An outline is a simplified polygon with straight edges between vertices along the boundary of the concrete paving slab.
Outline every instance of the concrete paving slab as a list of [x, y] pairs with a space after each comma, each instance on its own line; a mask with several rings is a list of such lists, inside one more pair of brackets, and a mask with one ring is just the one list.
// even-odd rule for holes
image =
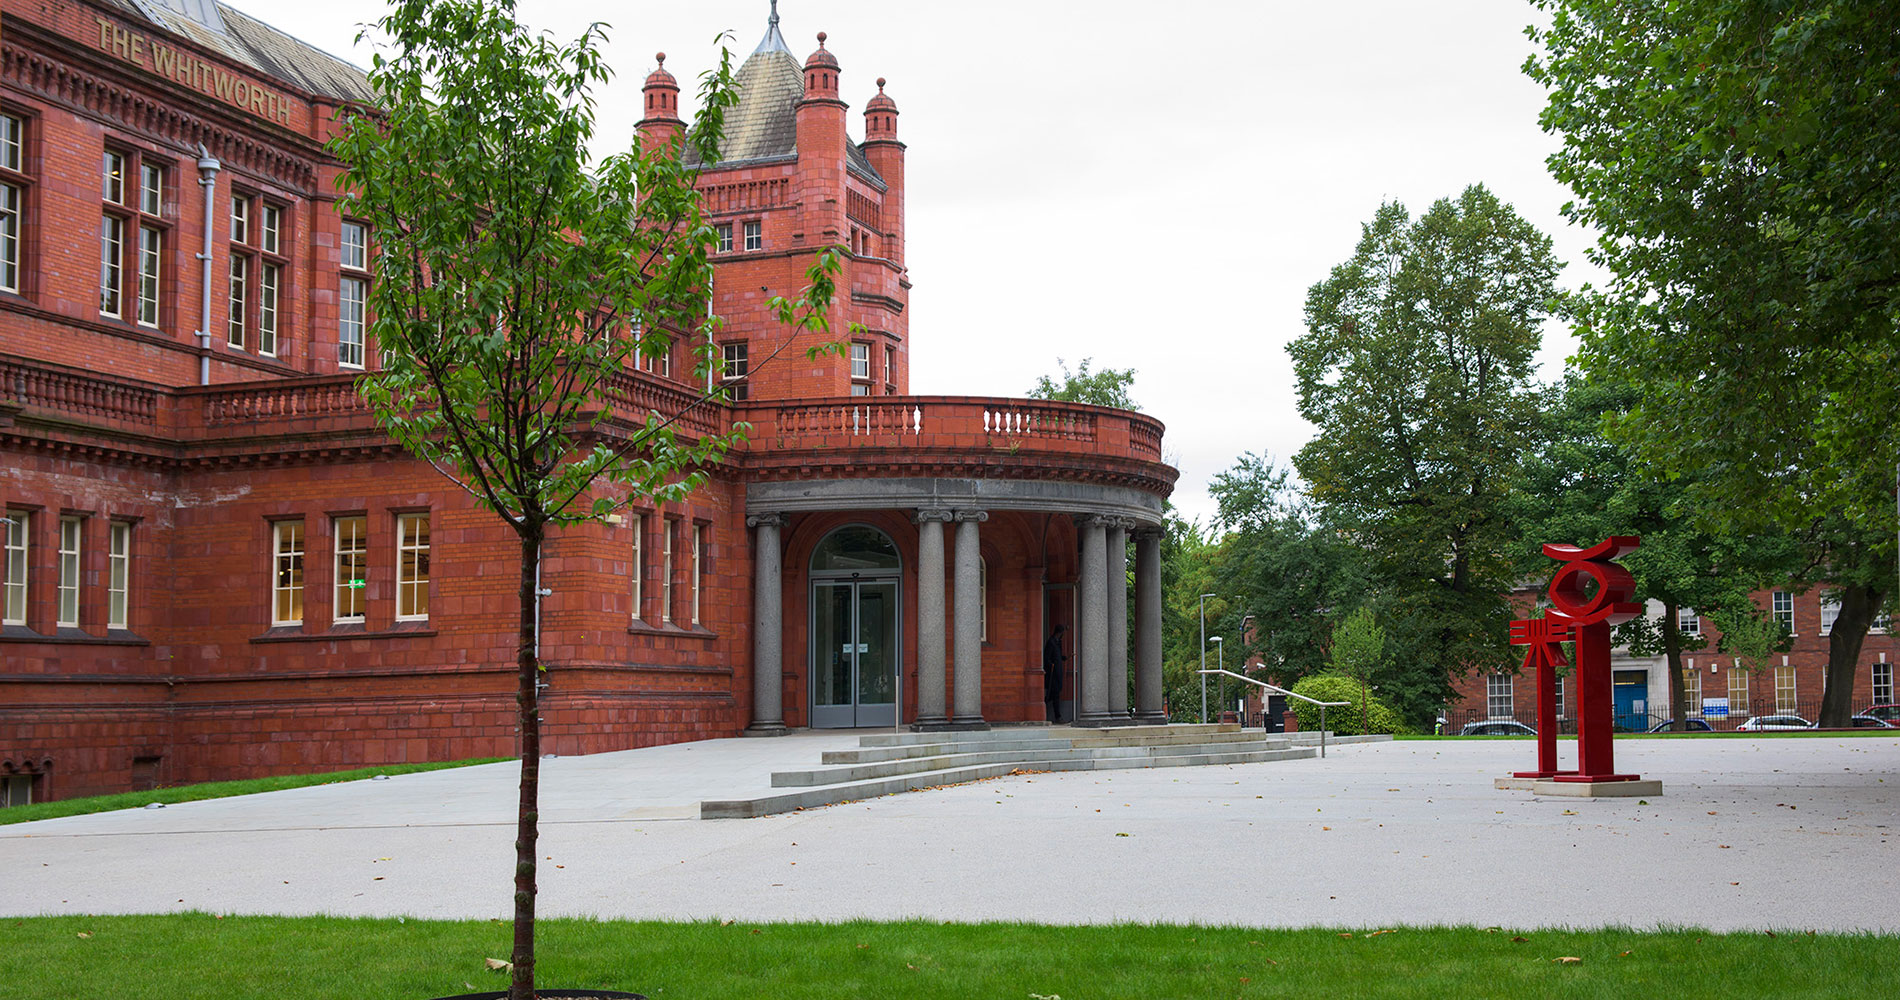
[[[1900, 737], [1619, 740], [1618, 765], [1668, 786], [1664, 799], [1559, 799], [1493, 789], [1492, 780], [1534, 758], [1531, 742], [1490, 740], [1338, 744], [1327, 758], [1225, 766], [1021, 775], [751, 820], [675, 821], [659, 814], [700, 798], [769, 792], [769, 774], [856, 742], [850, 734], [800, 734], [781, 740], [732, 740], [550, 761], [541, 904], [543, 914], [684, 919], [1017, 919], [1047, 922], [1184, 921], [1279, 926], [1465, 923], [1525, 928], [1614, 924], [1900, 932], [1900, 853]], [[228, 800], [0, 827], [10, 877], [0, 887], [0, 914], [176, 911], [506, 917], [512, 856], [512, 765], [495, 765]]]

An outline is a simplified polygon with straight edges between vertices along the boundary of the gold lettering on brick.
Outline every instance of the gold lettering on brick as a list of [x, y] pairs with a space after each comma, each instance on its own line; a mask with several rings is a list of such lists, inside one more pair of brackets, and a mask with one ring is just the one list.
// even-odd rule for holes
[[281, 95], [247, 81], [193, 55], [124, 28], [105, 18], [94, 16], [100, 30], [99, 49], [153, 74], [215, 97], [257, 117], [289, 125], [291, 118], [291, 102]]

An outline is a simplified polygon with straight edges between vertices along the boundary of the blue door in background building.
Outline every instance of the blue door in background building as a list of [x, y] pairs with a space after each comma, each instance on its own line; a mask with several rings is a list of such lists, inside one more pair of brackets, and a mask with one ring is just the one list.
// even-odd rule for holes
[[1647, 671], [1615, 671], [1613, 675], [1613, 698], [1615, 718], [1615, 727], [1618, 731], [1643, 732], [1650, 726], [1647, 699]]

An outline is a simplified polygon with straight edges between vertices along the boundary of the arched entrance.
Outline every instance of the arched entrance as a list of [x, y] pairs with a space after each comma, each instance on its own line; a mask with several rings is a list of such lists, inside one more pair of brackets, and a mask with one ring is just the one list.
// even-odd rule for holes
[[896, 722], [898, 669], [901, 656], [899, 588], [902, 568], [897, 548], [886, 534], [868, 525], [854, 524], [836, 528], [817, 545], [811, 560], [810, 636], [811, 724], [814, 728], [893, 726]]

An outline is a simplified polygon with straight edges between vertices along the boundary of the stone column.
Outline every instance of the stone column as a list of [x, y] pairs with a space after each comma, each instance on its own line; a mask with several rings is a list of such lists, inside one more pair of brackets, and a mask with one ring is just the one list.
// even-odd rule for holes
[[1108, 702], [1106, 564], [1105, 520], [1099, 517], [1087, 516], [1078, 519], [1080, 554], [1078, 575], [1080, 592], [1077, 648], [1081, 658], [1079, 681], [1077, 724], [1085, 726], [1101, 726], [1109, 721]]
[[783, 722], [782, 589], [780, 530], [786, 519], [782, 513], [762, 513], [747, 516], [747, 525], [756, 529], [753, 638], [753, 721], [744, 733], [749, 736], [777, 736], [788, 732]]
[[950, 510], [920, 510], [915, 511], [914, 519], [918, 525], [918, 648], [917, 713], [913, 728], [919, 730], [947, 728], [949, 721], [946, 711], [944, 553], [943, 524], [953, 516]]
[[1161, 531], [1152, 527], [1136, 530], [1136, 713], [1137, 721], [1146, 724], [1161, 724], [1167, 721], [1163, 708], [1161, 559], [1160, 554]]
[[1128, 529], [1133, 522], [1115, 518], [1107, 525], [1105, 538], [1106, 560], [1105, 582], [1107, 605], [1107, 677], [1108, 711], [1111, 721], [1124, 722], [1128, 717], [1128, 662], [1127, 651], [1128, 623], [1126, 550]]
[[955, 516], [957, 523], [954, 556], [954, 650], [955, 662], [953, 726], [958, 729], [988, 729], [981, 711], [981, 615], [979, 523], [987, 519], [987, 513], [980, 511], [958, 511]]

